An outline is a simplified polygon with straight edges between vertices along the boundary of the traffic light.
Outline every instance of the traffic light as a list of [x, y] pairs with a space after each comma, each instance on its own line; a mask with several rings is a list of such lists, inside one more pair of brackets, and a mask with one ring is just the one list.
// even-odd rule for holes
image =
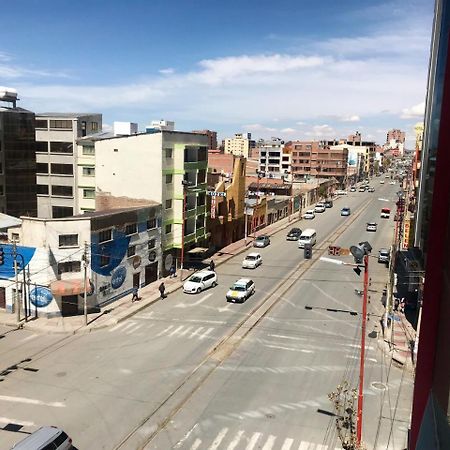
[[305, 244], [304, 247], [304, 258], [307, 259], [311, 259], [312, 257], [312, 245], [310, 244]]
[[4, 263], [4, 252], [3, 247], [0, 247], [0, 265], [3, 265]]

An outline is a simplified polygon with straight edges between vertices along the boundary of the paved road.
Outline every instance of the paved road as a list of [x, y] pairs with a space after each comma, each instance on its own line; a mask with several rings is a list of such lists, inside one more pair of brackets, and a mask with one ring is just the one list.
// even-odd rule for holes
[[[350, 269], [317, 262], [317, 254], [332, 242], [344, 246], [366, 239], [365, 222], [374, 219], [381, 224], [377, 214], [386, 203], [377, 200], [382, 196], [394, 200], [395, 188], [386, 184], [373, 193], [353, 193], [335, 202], [335, 207], [306, 224], [317, 229], [318, 242], [313, 261], [305, 261], [295, 242], [286, 242], [284, 231], [275, 235], [270, 246], [260, 251], [264, 259], [263, 265], [255, 271], [246, 271], [256, 282], [257, 292], [243, 305], [226, 304], [225, 293], [229, 285], [244, 273], [240, 266], [243, 254], [218, 268], [219, 286], [192, 297], [178, 292], [114, 327], [88, 335], [28, 338], [30, 350], [19, 343], [28, 337], [23, 330], [12, 333], [10, 346], [17, 349], [17, 362], [33, 354], [29, 366], [40, 371], [15, 370], [5, 376], [0, 386], [1, 423], [13, 422], [25, 425], [23, 430], [30, 431], [43, 424], [57, 424], [71, 434], [78, 448], [131, 449], [144, 448], [229, 448], [299, 448], [313, 450], [339, 447], [330, 417], [317, 413], [317, 409], [332, 410], [327, 395], [345, 378], [355, 386], [359, 339], [360, 317], [314, 309], [306, 310], [304, 305], [359, 310], [361, 299], [353, 294], [353, 287], [361, 287], [361, 282]], [[366, 412], [376, 419], [367, 419], [367, 440], [375, 443], [380, 405], [390, 401], [391, 407], [382, 413], [389, 418], [395, 405], [395, 394], [402, 385], [402, 399], [410, 388], [408, 376], [401, 379], [402, 371], [391, 366], [387, 390], [383, 389], [389, 366], [388, 362], [377, 349], [376, 339], [368, 340]], [[392, 221], [385, 221], [378, 232], [370, 235], [375, 250], [388, 244], [392, 235]], [[380, 292], [387, 275], [386, 269], [374, 263], [371, 289]], [[10, 443], [17, 441], [20, 435], [0, 430], [0, 441]], [[405, 436], [396, 421], [393, 429], [394, 449]], [[408, 401], [397, 404], [397, 413], [407, 418]], [[345, 204], [355, 212], [348, 218], [340, 217], [339, 210]], [[386, 424], [382, 423], [378, 444], [387, 442]], [[371, 303], [375, 313], [379, 302], [374, 298]], [[268, 296], [268, 302], [259, 307]]]

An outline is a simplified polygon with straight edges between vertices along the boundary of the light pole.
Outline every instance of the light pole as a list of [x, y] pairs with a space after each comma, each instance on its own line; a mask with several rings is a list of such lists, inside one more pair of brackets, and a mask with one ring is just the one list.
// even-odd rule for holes
[[183, 200], [182, 217], [181, 244], [180, 267], [180, 276], [181, 282], [183, 279], [184, 254], [185, 234], [185, 228], [186, 210], [187, 188], [187, 187], [192, 184], [190, 182], [186, 180], [182, 180], [183, 192]]

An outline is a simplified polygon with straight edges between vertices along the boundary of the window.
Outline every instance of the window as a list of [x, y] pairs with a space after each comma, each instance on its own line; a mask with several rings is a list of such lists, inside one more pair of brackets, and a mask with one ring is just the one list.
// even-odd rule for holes
[[91, 177], [95, 176], [95, 167], [83, 167], [82, 170], [83, 176], [87, 176]]
[[20, 237], [19, 233], [11, 233], [11, 240], [14, 242], [18, 242], [20, 241]]
[[48, 121], [43, 119], [36, 119], [35, 122], [35, 128], [42, 128], [47, 129], [48, 127]]
[[71, 164], [65, 164], [51, 163], [51, 173], [53, 174], [66, 175], [73, 175], [73, 165]]
[[60, 274], [70, 272], [80, 272], [81, 270], [81, 262], [79, 261], [69, 261], [67, 262], [60, 262], [57, 267], [58, 269], [58, 274]]
[[206, 181], [206, 170], [204, 169], [198, 171], [197, 179], [197, 183], [199, 184], [207, 182]]
[[125, 229], [125, 233], [128, 237], [128, 235], [136, 234], [137, 232], [137, 224], [135, 223], [131, 224], [126, 225]]
[[37, 163], [36, 166], [36, 172], [39, 173], [48, 174], [48, 163]]
[[119, 150], [116, 148], [113, 149], [114, 152], [118, 152]]
[[46, 195], [50, 194], [49, 193], [49, 186], [47, 185], [37, 184], [37, 194]]
[[171, 209], [172, 207], [172, 199], [167, 199], [165, 203], [165, 209]]
[[53, 206], [52, 209], [52, 218], [60, 218], [69, 217], [73, 216], [73, 208], [71, 207]]
[[71, 120], [50, 120], [50, 128], [63, 129], [71, 130], [73, 129], [72, 122]]
[[100, 257], [100, 267], [104, 267], [109, 265], [110, 263], [110, 256], [102, 255]]
[[48, 143], [45, 141], [36, 141], [36, 148], [35, 146], [36, 152], [48, 152]]
[[82, 150], [82, 154], [85, 155], [95, 155], [95, 147], [90, 145], [83, 145]]
[[151, 250], [155, 248], [156, 246], [156, 240], [157, 239], [153, 238], [148, 241], [148, 250]]
[[165, 226], [165, 232], [166, 234], [170, 234], [172, 231], [172, 224], [169, 224]]
[[69, 142], [50, 142], [50, 152], [53, 153], [60, 153], [73, 154], [73, 144]]
[[0, 184], [0, 196], [3, 196], [4, 194], [4, 185], [2, 184]]
[[136, 253], [136, 246], [134, 245], [130, 246], [129, 245], [127, 252], [127, 257], [130, 257], [135, 255]]
[[165, 151], [165, 157], [168, 158], [172, 158], [173, 156], [173, 150], [171, 148], [167, 148], [163, 150]]
[[97, 132], [99, 128], [98, 125], [98, 123], [96, 122], [91, 122], [91, 128], [92, 132]]
[[147, 230], [150, 230], [156, 228], [157, 225], [156, 218], [152, 218], [147, 221]]
[[106, 229], [108, 230], [104, 230], [100, 231], [98, 237], [99, 237], [98, 242], [100, 243], [112, 240], [112, 229]]
[[166, 184], [171, 184], [173, 181], [173, 175], [171, 174], [167, 174], [166, 177]]
[[83, 189], [83, 198], [88, 199], [94, 199], [95, 197], [95, 189]]
[[61, 196], [72, 197], [73, 195], [73, 189], [71, 186], [67, 186], [53, 185], [52, 188], [52, 195], [57, 196]]

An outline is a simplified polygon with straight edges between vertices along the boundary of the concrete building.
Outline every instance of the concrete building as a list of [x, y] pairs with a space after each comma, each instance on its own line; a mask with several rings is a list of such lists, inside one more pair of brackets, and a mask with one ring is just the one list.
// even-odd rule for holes
[[285, 148], [285, 142], [279, 138], [273, 137], [271, 140], [259, 142], [259, 171], [264, 173], [268, 176], [272, 178], [284, 179], [288, 181], [292, 181], [291, 164], [291, 155], [290, 148]]
[[161, 131], [174, 131], [175, 129], [175, 122], [162, 119], [160, 120], [153, 120], [150, 125], [146, 126], [146, 133], [151, 133]]
[[[85, 113], [43, 113], [36, 115], [36, 153], [37, 175], [37, 209], [38, 217], [45, 218], [59, 218], [72, 216], [78, 211], [76, 195], [78, 189], [77, 178], [77, 152], [76, 147], [78, 139], [101, 131], [102, 127], [102, 115]], [[84, 193], [87, 198], [95, 196], [95, 191], [87, 188]]]
[[49, 219], [22, 217], [21, 227], [9, 228], [8, 232], [9, 242], [15, 241], [20, 264], [18, 282], [15, 283], [13, 256], [13, 244], [2, 244], [5, 254], [5, 263], [0, 268], [0, 299], [4, 298], [7, 311], [14, 312], [16, 295], [22, 318], [27, 311], [40, 316], [65, 316], [82, 314], [84, 310], [84, 261], [87, 256], [88, 270], [86, 286], [88, 295], [87, 308], [90, 312], [98, 311], [103, 307], [124, 296], [131, 294], [133, 286], [143, 286], [157, 280], [161, 266], [161, 205], [148, 203], [147, 206], [127, 208], [117, 210], [96, 212], [62, 219]]
[[0, 107], [0, 212], [17, 217], [24, 215], [37, 216], [36, 178], [35, 127], [35, 114], [22, 108], [15, 107], [15, 99], [0, 94], [0, 101], [8, 101], [12, 107]]
[[398, 129], [392, 129], [387, 132], [387, 136], [386, 143], [389, 144], [393, 141], [399, 143], [404, 144], [405, 142], [405, 132], [402, 131]]
[[216, 150], [217, 148], [217, 132], [209, 130], [194, 130], [193, 133], [202, 134], [203, 134], [207, 135], [208, 139], [208, 150]]
[[208, 140], [207, 135], [173, 131], [161, 131], [153, 133], [145, 133], [123, 137], [115, 137], [95, 141], [96, 165], [96, 210], [122, 207], [151, 200], [162, 204], [162, 215], [163, 219], [162, 232], [164, 255], [164, 269], [168, 271], [175, 257], [180, 264], [181, 251], [182, 245], [187, 250], [196, 246], [207, 246], [208, 234], [206, 230], [206, 177], [208, 158]]
[[232, 154], [236, 156], [242, 156], [248, 159], [250, 154], [251, 144], [252, 140], [251, 139], [251, 133], [244, 134], [240, 133], [236, 133], [233, 138], [226, 138], [224, 141], [224, 154]]
[[138, 125], [137, 123], [129, 122], [118, 121], [114, 121], [113, 126], [113, 131], [115, 136], [137, 134], [138, 132]]

